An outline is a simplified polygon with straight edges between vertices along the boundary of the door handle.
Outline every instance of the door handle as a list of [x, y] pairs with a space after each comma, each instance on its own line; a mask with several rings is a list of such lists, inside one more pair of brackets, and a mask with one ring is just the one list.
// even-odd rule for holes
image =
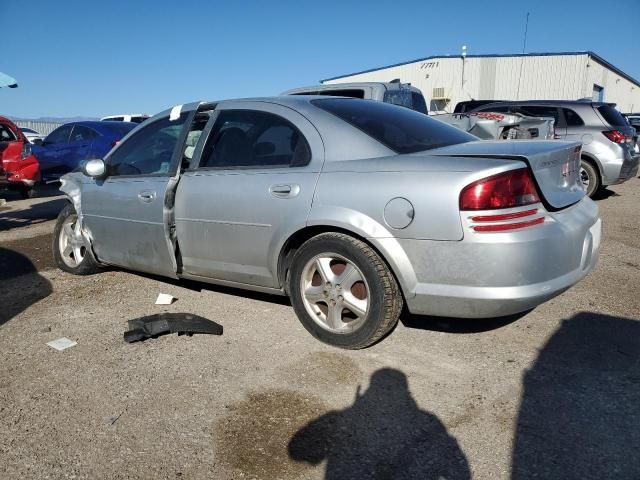
[[155, 198], [156, 194], [154, 191], [144, 190], [146, 191], [142, 191], [138, 194], [138, 198], [144, 203], [151, 203]]
[[272, 195], [279, 198], [290, 198], [294, 197], [298, 195], [300, 191], [300, 186], [296, 184], [280, 184], [271, 186], [269, 190]]

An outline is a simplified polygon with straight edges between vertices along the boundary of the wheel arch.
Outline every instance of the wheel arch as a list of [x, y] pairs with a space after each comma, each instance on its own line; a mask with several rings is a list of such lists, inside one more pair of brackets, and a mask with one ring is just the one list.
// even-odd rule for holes
[[296, 251], [308, 240], [323, 233], [342, 233], [353, 237], [362, 241], [371, 247], [387, 265], [398, 283], [403, 296], [408, 297], [414, 296], [417, 282], [416, 276], [410, 261], [397, 239], [393, 237], [383, 238], [368, 237], [365, 232], [360, 232], [355, 229], [333, 223], [328, 222], [318, 224], [308, 225], [294, 232], [287, 238], [279, 252], [277, 272], [279, 283], [288, 294], [288, 274]]
[[602, 167], [598, 159], [594, 156], [590, 154], [583, 151], [581, 154], [581, 159], [586, 161], [596, 168], [596, 170], [599, 176], [600, 181], [602, 181], [603, 174]]

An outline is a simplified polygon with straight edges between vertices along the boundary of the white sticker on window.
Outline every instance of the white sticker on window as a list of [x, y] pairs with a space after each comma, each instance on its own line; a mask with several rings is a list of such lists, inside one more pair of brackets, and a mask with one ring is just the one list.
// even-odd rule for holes
[[180, 116], [182, 105], [176, 105], [171, 109], [170, 114], [169, 120], [172, 121], [177, 120]]

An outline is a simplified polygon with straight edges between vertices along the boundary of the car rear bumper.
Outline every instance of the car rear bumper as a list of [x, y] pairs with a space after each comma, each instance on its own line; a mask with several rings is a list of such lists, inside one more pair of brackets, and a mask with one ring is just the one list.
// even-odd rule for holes
[[640, 155], [633, 149], [617, 145], [613, 145], [612, 147], [604, 149], [598, 152], [598, 158], [601, 166], [602, 182], [603, 186], [621, 184], [637, 175], [640, 162]]
[[601, 223], [596, 205], [587, 198], [561, 212], [546, 213], [545, 224], [509, 233], [472, 233], [465, 229], [465, 239], [459, 242], [438, 242], [419, 240], [399, 240], [415, 270], [417, 283], [413, 292], [405, 292], [407, 307], [413, 314], [468, 318], [488, 318], [514, 314], [531, 309], [567, 290], [590, 272], [597, 263], [601, 234]]

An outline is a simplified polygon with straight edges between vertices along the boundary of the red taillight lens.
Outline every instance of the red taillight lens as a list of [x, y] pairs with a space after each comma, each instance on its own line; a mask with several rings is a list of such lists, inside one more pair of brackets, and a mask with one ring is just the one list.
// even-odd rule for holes
[[525, 168], [514, 170], [477, 181], [465, 187], [460, 194], [460, 210], [487, 210], [518, 207], [535, 203], [540, 201], [535, 185], [528, 170]]
[[613, 130], [611, 131], [606, 131], [602, 132], [608, 139], [615, 143], [623, 143], [627, 140], [624, 134], [617, 130]]

